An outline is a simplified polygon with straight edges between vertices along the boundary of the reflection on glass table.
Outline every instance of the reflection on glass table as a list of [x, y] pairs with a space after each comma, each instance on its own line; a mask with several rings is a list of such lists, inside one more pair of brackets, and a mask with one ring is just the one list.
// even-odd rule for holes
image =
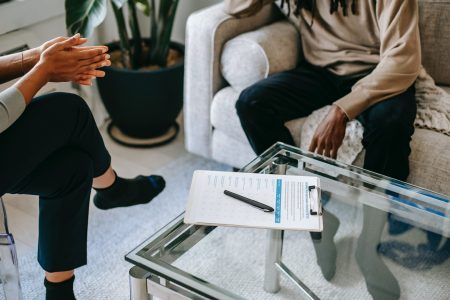
[[[450, 216], [449, 197], [416, 187], [400, 181], [303, 151], [297, 148], [279, 143], [272, 147], [240, 171], [247, 172], [318, 176], [321, 180], [324, 215], [324, 230], [320, 237], [301, 231], [281, 231], [254, 229], [198, 226], [184, 224], [182, 215], [169, 224], [126, 256], [127, 260], [140, 268], [131, 271], [140, 273], [140, 277], [131, 275], [132, 299], [146, 299], [143, 294], [156, 296], [173, 295], [195, 299], [396, 299], [446, 299], [450, 293]], [[140, 293], [136, 278], [145, 282], [145, 292]]]

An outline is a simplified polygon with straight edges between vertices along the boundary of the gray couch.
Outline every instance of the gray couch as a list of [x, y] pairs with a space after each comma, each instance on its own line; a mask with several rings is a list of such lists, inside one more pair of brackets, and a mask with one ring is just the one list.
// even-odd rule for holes
[[[184, 106], [186, 145], [187, 151], [237, 167], [242, 166], [255, 157], [242, 129], [235, 111], [234, 105], [243, 87], [230, 85], [223, 77], [224, 63], [220, 59], [228, 57], [223, 51], [225, 44], [247, 32], [257, 32], [269, 24], [285, 22], [281, 26], [293, 26], [282, 19], [278, 7], [268, 4], [256, 15], [238, 20], [224, 13], [222, 3], [191, 14], [187, 24], [185, 80], [185, 102]], [[450, 1], [422, 0], [420, 4], [420, 23], [423, 59], [423, 64], [438, 84], [450, 93], [450, 7]], [[408, 181], [413, 184], [446, 194], [450, 194], [450, 137], [434, 131], [417, 128], [412, 141], [412, 153], [410, 157], [411, 172]], [[287, 50], [297, 56], [285, 62], [273, 59], [275, 65], [265, 76], [288, 68], [298, 57], [299, 50], [298, 42], [282, 44], [278, 50]], [[304, 120], [300, 119], [289, 122], [288, 127], [298, 143], [300, 138], [299, 132]], [[269, 62], [278, 49], [269, 49], [266, 55]], [[244, 37], [259, 39], [258, 35], [252, 34]], [[292, 30], [281, 30], [283, 34], [292, 34]], [[360, 166], [363, 159], [359, 158], [354, 163]], [[269, 41], [257, 41], [263, 44]], [[252, 59], [242, 56], [244, 60]]]

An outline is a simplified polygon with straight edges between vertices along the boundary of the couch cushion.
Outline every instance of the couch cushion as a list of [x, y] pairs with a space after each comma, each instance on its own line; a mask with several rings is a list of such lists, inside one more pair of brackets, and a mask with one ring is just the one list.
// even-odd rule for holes
[[422, 62], [428, 72], [435, 80], [437, 84], [450, 85], [450, 1], [436, 0], [419, 0], [420, 31], [422, 48]]
[[[246, 136], [241, 126], [239, 118], [236, 112], [235, 105], [240, 93], [231, 87], [226, 87], [218, 92], [214, 97], [211, 109], [211, 123], [213, 127], [220, 130], [228, 136], [239, 141], [247, 141]], [[290, 121], [285, 124], [290, 131], [296, 144], [300, 146], [301, 130], [302, 126], [306, 118], [301, 118]]]
[[226, 87], [218, 92], [214, 97], [211, 108], [211, 123], [213, 127], [221, 130], [225, 133], [230, 137], [236, 140], [240, 140], [247, 141], [246, 136], [241, 126], [240, 121], [236, 113], [235, 104], [239, 96], [239, 92], [235, 91], [232, 87]]
[[410, 175], [407, 181], [417, 185], [441, 193], [450, 195], [450, 137], [437, 132], [425, 129], [416, 129], [411, 144], [412, 152], [409, 159], [410, 163]]
[[221, 60], [221, 70], [224, 77], [228, 82], [232, 86], [237, 90], [241, 90], [266, 77], [269, 75], [293, 68], [298, 64], [299, 36], [297, 30], [287, 21], [280, 21], [254, 31], [242, 34], [231, 40], [226, 43], [223, 50]]
[[245, 140], [237, 140], [232, 137], [228, 136], [228, 134], [219, 129], [215, 129], [212, 135], [211, 149], [212, 151], [211, 155], [213, 159], [221, 162], [225, 163], [234, 167], [240, 168], [244, 166], [257, 157], [246, 138]]

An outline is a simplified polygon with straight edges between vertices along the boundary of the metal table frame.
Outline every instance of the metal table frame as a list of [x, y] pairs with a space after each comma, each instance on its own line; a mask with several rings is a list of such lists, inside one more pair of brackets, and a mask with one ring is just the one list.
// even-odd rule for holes
[[[368, 205], [387, 211], [395, 211], [398, 216], [406, 221], [413, 221], [427, 229], [427, 222], [420, 222], [420, 216], [427, 218], [440, 218], [433, 211], [446, 209], [444, 202], [447, 198], [443, 195], [421, 189], [413, 186], [357, 167], [351, 166], [280, 143], [277, 143], [241, 170], [243, 172], [285, 174], [289, 166], [302, 170], [308, 175], [320, 176], [322, 184], [337, 184], [342, 193], [350, 194], [353, 199], [361, 201]], [[200, 241], [215, 228], [211, 226], [189, 225], [183, 223], [184, 213], [175, 219], [127, 255], [124, 259], [136, 265], [129, 270], [130, 290], [130, 300], [151, 300], [155, 297], [162, 300], [195, 299], [244, 299], [239, 296], [179, 269], [170, 264]], [[276, 293], [280, 290], [280, 274], [286, 275], [302, 292], [307, 299], [319, 299], [282, 261], [282, 255], [284, 231], [278, 230], [267, 230], [264, 288], [267, 292]], [[400, 194], [405, 199], [412, 201], [411, 203], [393, 202], [386, 206], [384, 192], [388, 189]], [[445, 236], [450, 236], [450, 230], [444, 228], [439, 233]], [[360, 190], [371, 191], [362, 197]], [[168, 251], [168, 249], [179, 249], [176, 251]]]

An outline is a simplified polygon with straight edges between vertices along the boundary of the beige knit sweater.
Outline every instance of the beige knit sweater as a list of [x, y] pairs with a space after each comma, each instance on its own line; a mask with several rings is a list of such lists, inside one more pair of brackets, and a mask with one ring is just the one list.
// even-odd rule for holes
[[[401, 93], [414, 83], [419, 73], [421, 64], [421, 54], [418, 24], [418, 5], [417, 0], [357, 0], [357, 14], [353, 15], [349, 10], [348, 16], [344, 16], [341, 10], [330, 15], [330, 1], [316, 0], [316, 9], [313, 21], [311, 12], [303, 9], [299, 17], [291, 16], [292, 21], [297, 24], [301, 35], [303, 51], [305, 59], [312, 64], [326, 68], [339, 75], [352, 75], [372, 70], [371, 73], [356, 83], [350, 93], [334, 103], [342, 108], [351, 120], [372, 105], [376, 103]], [[225, 8], [226, 12], [238, 17], [242, 17], [256, 13], [269, 0], [225, 0]]]

